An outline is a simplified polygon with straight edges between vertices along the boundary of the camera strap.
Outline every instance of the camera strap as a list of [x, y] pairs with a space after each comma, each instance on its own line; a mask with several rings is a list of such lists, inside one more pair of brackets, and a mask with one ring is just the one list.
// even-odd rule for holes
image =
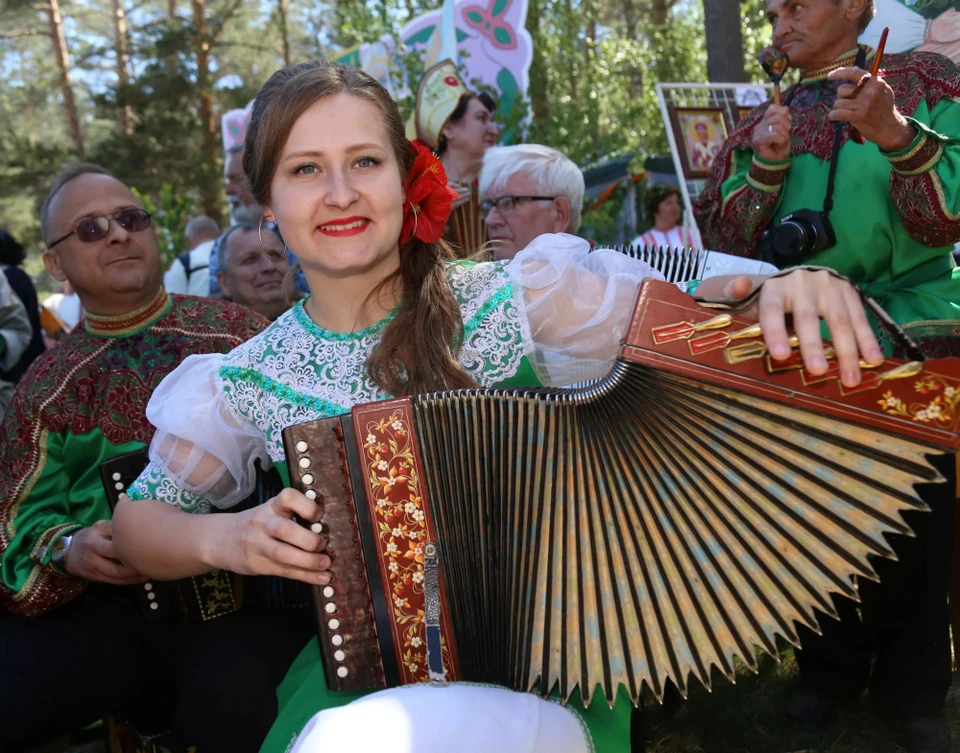
[[[844, 129], [847, 123], [839, 122], [834, 125], [834, 140], [822, 213], [827, 220], [833, 207], [833, 196], [835, 188], [835, 180]], [[858, 46], [858, 52], [854, 62], [855, 67], [863, 68], [866, 63], [866, 49], [862, 46]], [[792, 100], [795, 90], [787, 103], [787, 107]]]

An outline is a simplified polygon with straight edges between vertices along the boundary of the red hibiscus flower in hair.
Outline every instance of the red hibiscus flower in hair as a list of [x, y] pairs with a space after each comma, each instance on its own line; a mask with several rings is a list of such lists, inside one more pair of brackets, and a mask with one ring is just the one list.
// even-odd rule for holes
[[411, 145], [418, 154], [406, 184], [406, 201], [404, 207], [404, 216], [399, 241], [401, 248], [414, 237], [426, 243], [435, 243], [442, 237], [454, 200], [458, 195], [448, 186], [446, 173], [441, 162], [430, 150], [415, 140]]

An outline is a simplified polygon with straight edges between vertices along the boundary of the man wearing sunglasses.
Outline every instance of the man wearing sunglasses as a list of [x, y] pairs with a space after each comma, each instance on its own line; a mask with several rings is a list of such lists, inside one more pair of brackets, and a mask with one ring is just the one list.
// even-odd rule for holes
[[[101, 168], [80, 163], [58, 174], [41, 209], [41, 232], [47, 248], [43, 261], [54, 278], [71, 283], [86, 310], [86, 320], [56, 348], [38, 357], [19, 384], [0, 432], [0, 750], [22, 750], [53, 736], [79, 729], [116, 710], [137, 714], [173, 696], [178, 670], [194, 639], [210, 642], [206, 650], [192, 649], [200, 657], [211, 655], [210, 645], [239, 645], [237, 630], [250, 629], [227, 616], [185, 627], [178, 614], [165, 621], [149, 621], [137, 604], [146, 579], [116, 558], [113, 547], [110, 510], [98, 470], [101, 462], [148, 446], [154, 430], [144, 412], [149, 398], [162, 379], [190, 355], [231, 350], [264, 328], [267, 320], [243, 307], [217, 300], [167, 295], [161, 284], [162, 269], [151, 218], [132, 191]], [[196, 736], [194, 743], [203, 748], [205, 718], [216, 717], [217, 698], [194, 699], [197, 713], [183, 712], [182, 724]], [[235, 695], [237, 721], [254, 717]], [[293, 658], [282, 657], [277, 681]], [[229, 660], [244, 663], [238, 654]], [[264, 695], [272, 696], [275, 682]]]
[[579, 228], [584, 191], [584, 181], [581, 171], [571, 160], [555, 149], [535, 144], [489, 148], [485, 154], [480, 175], [481, 214], [484, 218], [496, 260], [511, 259], [537, 237], [546, 233], [576, 233]]

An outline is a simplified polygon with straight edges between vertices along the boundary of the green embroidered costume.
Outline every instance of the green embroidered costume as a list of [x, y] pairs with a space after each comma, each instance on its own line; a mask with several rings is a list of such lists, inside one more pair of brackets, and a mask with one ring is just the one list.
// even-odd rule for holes
[[88, 315], [83, 328], [72, 332], [62, 344], [39, 357], [21, 381], [0, 432], [0, 608], [33, 618], [78, 596], [88, 584], [68, 575], [50, 563], [51, 545], [63, 536], [111, 516], [98, 469], [102, 461], [145, 446], [154, 434], [144, 412], [152, 391], [187, 355], [229, 351], [262, 329], [267, 321], [245, 308], [215, 300], [170, 296], [163, 291], [147, 306], [124, 316], [110, 318]]
[[[948, 59], [928, 52], [884, 56], [880, 74], [894, 91], [897, 108], [915, 127], [918, 135], [905, 150], [887, 154], [870, 142], [861, 145], [849, 140], [847, 127], [840, 151], [833, 210], [829, 217], [838, 237], [836, 245], [807, 259], [803, 263], [832, 267], [853, 279], [914, 337], [929, 356], [960, 355], [960, 274], [950, 253], [960, 237], [960, 73]], [[694, 211], [707, 246], [727, 253], [757, 258], [761, 232], [788, 214], [799, 209], [822, 209], [834, 137], [833, 124], [827, 118], [835, 100], [838, 84], [825, 79], [830, 70], [854, 64], [855, 49], [826, 68], [805, 73], [800, 82], [783, 93], [792, 118], [791, 158], [774, 164], [755, 155], [750, 147], [753, 130], [770, 104], [759, 106], [739, 123], [719, 154]]]
[[[148, 413], [157, 426], [148, 468], [130, 490], [131, 499], [161, 499], [195, 514], [229, 506], [249, 493], [253, 479], [253, 460], [258, 457], [275, 464], [288, 482], [281, 437], [284, 427], [346, 412], [354, 405], [389, 397], [367, 377], [364, 364], [393, 315], [362, 331], [340, 334], [321, 329], [310, 318], [302, 302], [259, 335], [225, 356], [212, 355], [189, 359], [156, 391]], [[639, 282], [646, 276], [660, 277], [647, 265], [614, 252], [589, 253], [589, 244], [570, 235], [541, 236], [510, 263], [455, 263], [447, 266], [447, 277], [461, 307], [465, 338], [457, 356], [462, 367], [482, 386], [565, 384], [607, 373], [631, 315]], [[311, 641], [294, 664], [279, 691], [280, 715], [262, 750], [268, 753], [282, 753], [315, 713], [358, 699], [358, 694], [336, 694], [326, 689], [317, 642]], [[597, 750], [622, 751], [629, 743], [630, 702], [622, 698], [612, 713], [603, 703], [595, 703], [585, 713]], [[212, 453], [223, 465], [211, 474], [209, 457]]]

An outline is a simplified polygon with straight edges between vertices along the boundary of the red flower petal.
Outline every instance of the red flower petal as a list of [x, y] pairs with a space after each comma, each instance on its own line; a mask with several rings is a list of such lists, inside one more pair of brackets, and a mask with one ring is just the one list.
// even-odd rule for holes
[[414, 165], [407, 180], [405, 212], [399, 242], [402, 247], [414, 236], [427, 243], [437, 242], [442, 236], [451, 210], [453, 201], [458, 195], [448, 186], [446, 174], [441, 162], [427, 149], [417, 142], [410, 142], [417, 153]]

